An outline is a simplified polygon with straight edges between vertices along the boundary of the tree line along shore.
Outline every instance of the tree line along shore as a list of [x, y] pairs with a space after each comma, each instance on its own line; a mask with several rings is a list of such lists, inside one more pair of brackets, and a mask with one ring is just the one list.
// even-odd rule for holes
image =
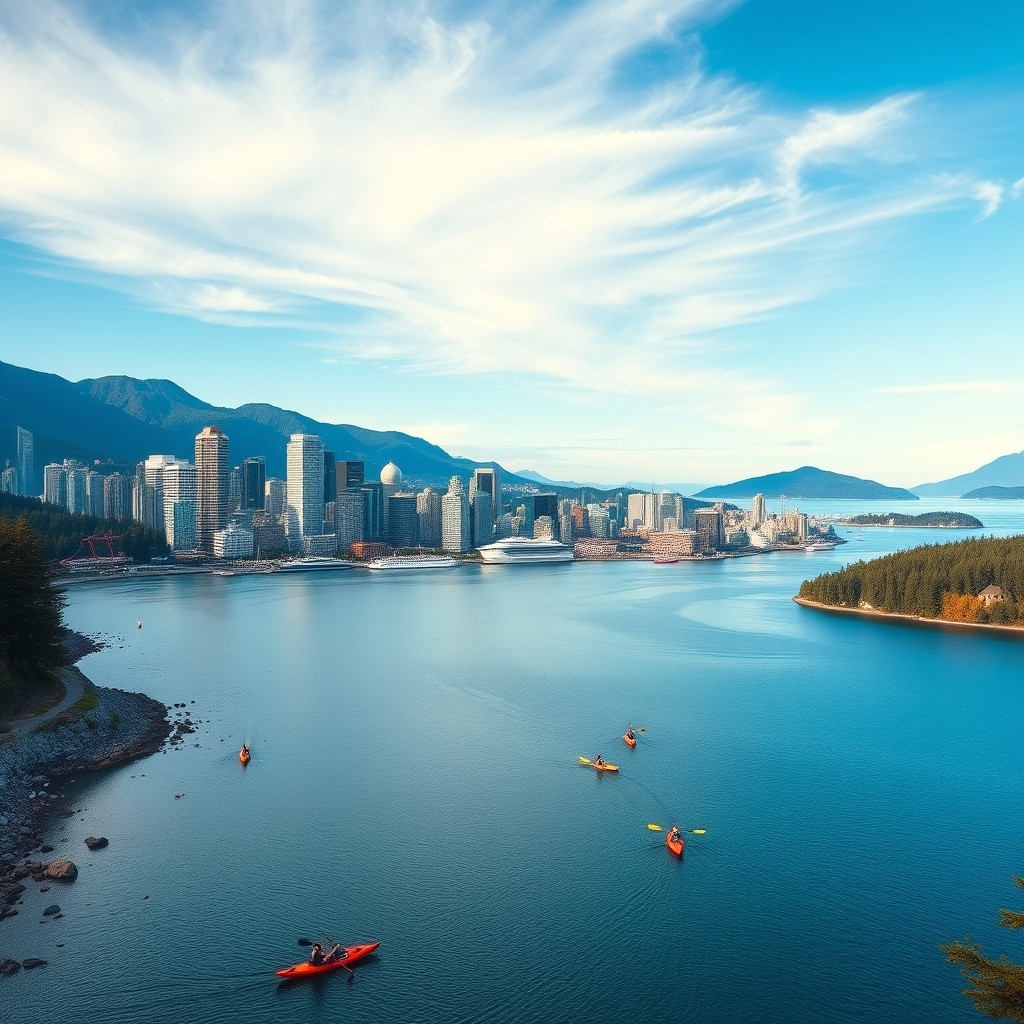
[[797, 602], [837, 609], [903, 616], [952, 623], [1024, 628], [1024, 535], [1005, 538], [971, 538], [943, 544], [928, 545], [889, 554], [868, 562], [860, 561], [835, 572], [827, 573], [801, 584]]

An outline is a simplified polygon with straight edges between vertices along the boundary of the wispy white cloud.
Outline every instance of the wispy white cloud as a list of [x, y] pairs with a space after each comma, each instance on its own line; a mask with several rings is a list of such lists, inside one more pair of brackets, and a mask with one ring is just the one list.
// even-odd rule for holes
[[[289, 323], [316, 331], [326, 358], [385, 360], [427, 374], [523, 373], [586, 394], [642, 395], [650, 402], [684, 400], [714, 418], [724, 391], [742, 403], [729, 414], [753, 425], [799, 410], [804, 399], [771, 374], [755, 374], [728, 342], [730, 332], [822, 295], [847, 278], [843, 257], [881, 227], [978, 199], [989, 215], [1001, 201], [1001, 185], [935, 170], [914, 147], [918, 96], [897, 94], [856, 109], [782, 113], [762, 94], [709, 74], [688, 33], [699, 20], [735, 7], [734, 0], [587, 0], [571, 6], [494, 4], [462, 17], [432, 0], [332, 5], [300, 0], [226, 0], [194, 21], [165, 19], [132, 31], [104, 29], [50, 0], [0, 2], [0, 221], [11, 235], [131, 292], [159, 309], [233, 323]], [[623, 69], [639, 49], [654, 44], [673, 51], [675, 69], [655, 83], [633, 81]], [[825, 170], [843, 175], [843, 188], [816, 179]]]
[[867, 393], [885, 395], [951, 394], [976, 395], [1011, 393], [1020, 389], [1021, 383], [1008, 379], [998, 380], [966, 381], [946, 382], [928, 384], [896, 385], [873, 389]]

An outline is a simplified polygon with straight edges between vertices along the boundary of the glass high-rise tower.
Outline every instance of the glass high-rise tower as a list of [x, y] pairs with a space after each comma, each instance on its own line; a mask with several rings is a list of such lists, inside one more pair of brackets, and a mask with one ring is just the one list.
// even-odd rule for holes
[[206, 426], [195, 438], [196, 499], [196, 549], [212, 553], [214, 534], [225, 527], [229, 519], [228, 465], [229, 439], [218, 426]]

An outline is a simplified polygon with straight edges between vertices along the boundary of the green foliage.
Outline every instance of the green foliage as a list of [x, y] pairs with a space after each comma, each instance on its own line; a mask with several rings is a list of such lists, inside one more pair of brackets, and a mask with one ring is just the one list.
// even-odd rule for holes
[[122, 552], [138, 564], [148, 562], [152, 552], [163, 558], [169, 553], [169, 547], [162, 532], [152, 531], [133, 521], [101, 519], [96, 517], [71, 513], [64, 509], [34, 499], [0, 493], [0, 519], [25, 518], [41, 539], [49, 558], [55, 561], [78, 555], [84, 536], [111, 531], [115, 537], [116, 552]]
[[801, 585], [799, 597], [831, 606], [857, 607], [863, 604], [885, 612], [933, 618], [940, 617], [945, 596], [950, 594], [975, 596], [989, 585], [998, 585], [1004, 592], [1006, 600], [989, 604], [982, 612], [982, 621], [1013, 625], [1022, 622], [1024, 605], [1024, 536], [1006, 538], [973, 538], [942, 545], [930, 545], [893, 553], [869, 562], [860, 561], [834, 573], [825, 574]]
[[[971, 986], [963, 990], [963, 994], [970, 998], [979, 1012], [993, 1019], [1024, 1021], [1024, 968], [1013, 963], [1003, 954], [996, 960], [985, 957], [979, 945], [968, 938], [963, 941], [941, 946], [947, 960], [958, 965]], [[1011, 930], [1024, 927], [1024, 913], [1000, 909], [1001, 924]], [[1013, 880], [1019, 888], [1024, 889], [1024, 878], [1014, 876]]]
[[847, 524], [861, 526], [907, 526], [964, 529], [981, 529], [985, 525], [975, 517], [965, 513], [937, 511], [913, 515], [899, 513], [877, 514], [860, 514], [842, 521]]
[[64, 601], [54, 582], [54, 570], [41, 541], [24, 518], [13, 520], [0, 518], [0, 661], [11, 675], [23, 678], [47, 674], [67, 663], [68, 656], [63, 643], [62, 613]]

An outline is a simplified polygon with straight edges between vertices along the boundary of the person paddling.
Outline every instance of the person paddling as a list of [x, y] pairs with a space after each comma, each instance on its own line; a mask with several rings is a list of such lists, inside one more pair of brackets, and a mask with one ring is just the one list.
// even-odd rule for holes
[[627, 729], [626, 735], [626, 739], [631, 740], [635, 739], [635, 735], [633, 730], [631, 724], [630, 724]]
[[668, 842], [673, 843], [678, 843], [682, 837], [679, 829], [677, 825], [673, 825], [668, 834], [667, 837]]
[[311, 948], [310, 961], [311, 965], [316, 967], [322, 966], [335, 960], [343, 958], [338, 955], [340, 944], [336, 944], [325, 956], [320, 943], [314, 943]]
[[603, 766], [606, 762], [600, 754], [597, 754], [594, 760], [594, 764], [597, 766]]
[[247, 760], [249, 758], [250, 754], [249, 748], [247, 744], [243, 743], [242, 748], [241, 746], [240, 756], [243, 760]]

